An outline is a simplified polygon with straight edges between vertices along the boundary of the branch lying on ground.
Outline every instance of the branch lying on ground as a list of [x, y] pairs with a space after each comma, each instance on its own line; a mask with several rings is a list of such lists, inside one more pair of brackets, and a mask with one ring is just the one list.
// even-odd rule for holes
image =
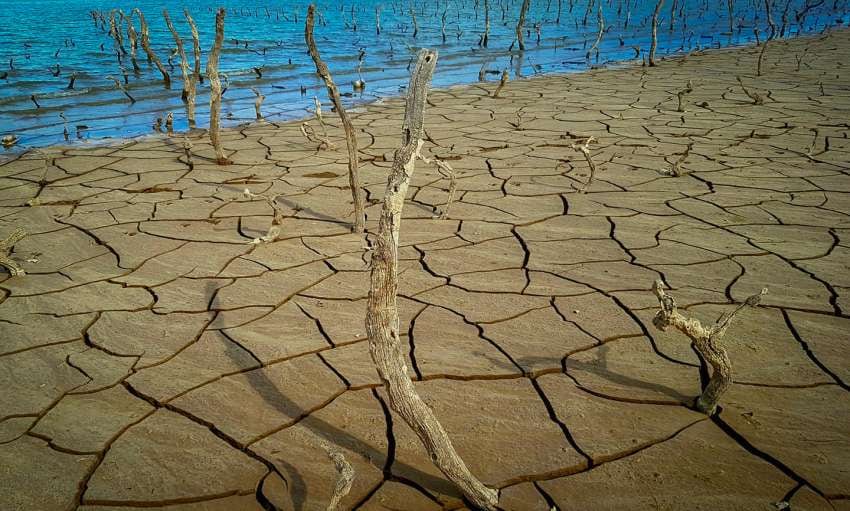
[[254, 194], [247, 188], [243, 190], [243, 197], [250, 199], [263, 199], [273, 209], [274, 213], [272, 223], [266, 235], [252, 240], [250, 244], [269, 243], [276, 241], [280, 235], [281, 231], [281, 227], [284, 219], [284, 213], [283, 208], [276, 202], [279, 195], [271, 196], [260, 194]]
[[579, 189], [579, 193], [586, 193], [587, 189], [592, 183], [594, 179], [596, 171], [596, 166], [592, 159], [589, 149], [590, 144], [596, 141], [595, 137], [589, 136], [581, 145], [570, 144], [570, 148], [574, 150], [579, 151], [583, 154], [589, 166], [590, 174], [586, 183]]
[[442, 176], [450, 180], [450, 185], [447, 200], [439, 217], [440, 221], [447, 218], [449, 209], [454, 200], [454, 196], [457, 189], [456, 175], [454, 169], [446, 162], [436, 157], [431, 158], [423, 157], [420, 152], [418, 156], [425, 164], [434, 164]]

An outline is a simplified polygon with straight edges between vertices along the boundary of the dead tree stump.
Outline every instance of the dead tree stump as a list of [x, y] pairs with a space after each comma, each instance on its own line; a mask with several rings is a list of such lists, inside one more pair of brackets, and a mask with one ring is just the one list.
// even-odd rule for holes
[[227, 165], [232, 163], [224, 154], [220, 138], [220, 114], [222, 95], [222, 89], [218, 70], [219, 58], [224, 37], [224, 20], [226, 12], [224, 8], [219, 8], [216, 14], [215, 29], [215, 38], [213, 46], [208, 58], [207, 67], [206, 71], [210, 82], [210, 126], [209, 131], [211, 142], [214, 148], [217, 162], [218, 165]]

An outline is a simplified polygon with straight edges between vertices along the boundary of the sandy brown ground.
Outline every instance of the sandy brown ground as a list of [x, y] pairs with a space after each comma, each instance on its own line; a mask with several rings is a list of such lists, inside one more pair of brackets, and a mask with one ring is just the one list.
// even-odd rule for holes
[[[756, 49], [722, 51], [666, 62], [653, 69], [632, 68], [510, 82], [499, 100], [487, 97], [494, 84], [434, 91], [427, 117], [428, 151], [447, 159], [459, 171], [459, 196], [446, 221], [432, 218], [446, 200], [447, 181], [420, 162], [404, 213], [400, 308], [417, 388], [432, 405], [474, 473], [501, 491], [504, 509], [775, 509], [787, 500], [794, 510], [850, 510], [850, 358], [847, 354], [850, 232], [850, 82], [841, 64], [850, 62], [850, 31], [825, 38], [770, 43], [763, 77], [755, 77]], [[351, 213], [343, 150], [316, 151], [293, 124], [259, 124], [225, 134], [234, 166], [217, 167], [204, 137], [194, 139], [196, 167], [189, 172], [178, 140], [134, 141], [120, 147], [55, 149], [45, 175], [44, 156], [32, 153], [0, 166], [0, 237], [21, 226], [30, 233], [12, 252], [29, 275], [0, 280], [0, 510], [106, 510], [140, 507], [192, 510], [324, 509], [336, 475], [319, 442], [340, 446], [357, 474], [344, 508], [426, 510], [463, 506], [456, 492], [437, 472], [408, 428], [389, 412], [369, 357], [363, 323], [368, 274], [362, 240], [348, 232]], [[745, 311], [727, 334], [736, 380], [714, 419], [686, 407], [700, 391], [699, 362], [682, 334], [654, 330], [652, 281], [660, 276], [689, 313], [707, 322], [765, 285], [771, 289], [761, 308]], [[373, 220], [400, 130], [402, 101], [394, 100], [356, 115]], [[279, 194], [288, 212], [282, 241], [251, 245], [268, 228], [272, 212], [265, 202], [240, 197], [244, 189]], [[597, 136], [592, 156], [601, 168], [587, 195], [575, 192], [587, 178], [587, 166], [568, 136]], [[768, 99], [754, 106], [735, 81], [735, 75]], [[678, 113], [676, 95], [690, 79], [695, 89]], [[691, 143], [679, 178], [665, 175]]]

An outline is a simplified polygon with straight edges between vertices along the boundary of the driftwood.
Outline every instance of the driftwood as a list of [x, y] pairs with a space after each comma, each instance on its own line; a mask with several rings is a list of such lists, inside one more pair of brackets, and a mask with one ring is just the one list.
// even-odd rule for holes
[[11, 276], [22, 276], [26, 274], [25, 270], [20, 267], [18, 263], [9, 257], [9, 253], [15, 244], [26, 236], [27, 234], [25, 230], [21, 228], [17, 228], [4, 239], [0, 243], [0, 266], [5, 267], [9, 272]]
[[584, 156], [589, 167], [590, 173], [587, 182], [583, 184], [581, 188], [578, 189], [579, 193], [585, 193], [594, 180], [596, 171], [596, 166], [590, 154], [589, 145], [595, 141], [595, 137], [590, 136], [581, 144], [577, 145], [573, 144], [569, 145], [571, 149], [581, 152]]
[[277, 199], [278, 195], [272, 196], [261, 194], [254, 194], [247, 188], [243, 190], [243, 197], [250, 199], [255, 199], [259, 198], [265, 200], [267, 204], [271, 207], [274, 213], [272, 223], [266, 235], [258, 238], [253, 239], [250, 243], [254, 244], [265, 243], [270, 243], [276, 241], [280, 235], [281, 231], [281, 227], [285, 216], [283, 208], [277, 203]]
[[530, 0], [523, 0], [523, 2], [520, 10], [519, 19], [516, 28], [516, 38], [518, 43], [518, 47], [520, 51], [525, 51], [525, 46], [523, 36], [523, 29], [525, 21], [527, 11], [529, 6]]
[[429, 85], [437, 60], [437, 53], [423, 48], [419, 53], [416, 65], [409, 84], [401, 146], [396, 150], [383, 201], [372, 259], [371, 281], [365, 322], [369, 343], [369, 350], [387, 394], [390, 406], [406, 422], [422, 441], [433, 462], [449, 480], [456, 484], [471, 503], [478, 508], [495, 511], [498, 500], [498, 491], [486, 487], [471, 473], [455, 450], [446, 432], [432, 411], [418, 395], [410, 379], [399, 333], [399, 322], [397, 304], [398, 278], [398, 250], [403, 204], [423, 142], [424, 130], [424, 113]]
[[441, 220], [447, 219], [450, 206], [453, 202], [457, 187], [456, 173], [452, 167], [446, 162], [436, 157], [430, 158], [426, 158], [420, 154], [419, 157], [424, 163], [435, 165], [441, 175], [445, 178], [449, 179], [450, 183], [448, 193], [447, 201], [443, 207], [441, 212], [438, 218]]
[[183, 88], [181, 97], [184, 102], [188, 101], [189, 90], [191, 86], [191, 80], [189, 71], [189, 67], [182, 39], [176, 30], [170, 18], [167, 10], [163, 8], [163, 14], [167, 27], [171, 33], [175, 42], [177, 50], [181, 60], [180, 65], [183, 82]]
[[313, 36], [313, 31], [316, 6], [312, 4], [309, 6], [305, 28], [305, 39], [311, 57], [316, 67], [317, 72], [325, 83], [328, 90], [328, 94], [340, 118], [345, 134], [348, 152], [349, 185], [351, 189], [354, 205], [354, 212], [355, 216], [354, 229], [355, 233], [363, 233], [365, 229], [364, 193], [361, 186], [358, 169], [358, 153], [357, 142], [353, 127], [348, 115], [342, 103], [338, 89], [333, 80], [327, 66], [321, 58]]
[[161, 61], [152, 49], [150, 45], [149, 28], [142, 12], [138, 8], [134, 8], [132, 12], [138, 16], [140, 24], [140, 33], [142, 46], [147, 55], [148, 61], [153, 63], [161, 73], [166, 88], [170, 88], [171, 82], [171, 78]]
[[766, 287], [759, 293], [751, 296], [731, 312], [725, 313], [708, 329], [697, 320], [687, 317], [678, 312], [675, 300], [663, 291], [663, 283], [657, 279], [653, 286], [653, 291], [659, 301], [661, 309], [657, 312], [653, 319], [654, 326], [662, 331], [671, 326], [679, 330], [689, 338], [701, 359], [711, 365], [713, 371], [708, 384], [694, 403], [696, 409], [709, 415], [713, 414], [720, 397], [732, 383], [731, 364], [727, 353], [721, 342], [733, 318], [746, 306], [756, 307], [767, 292]]
[[220, 139], [220, 115], [222, 95], [223, 94], [218, 70], [219, 58], [224, 37], [224, 20], [226, 12], [224, 8], [219, 8], [216, 14], [215, 23], [215, 38], [213, 46], [208, 58], [207, 67], [206, 72], [209, 78], [210, 86], [210, 121], [209, 134], [215, 153], [218, 165], [227, 165], [233, 163], [225, 156]]
[[504, 69], [501, 75], [500, 81], [493, 93], [493, 98], [498, 98], [502, 90], [506, 84], [509, 80], [509, 75], [507, 69]]
[[651, 25], [652, 23], [651, 36], [651, 43], [648, 62], [651, 67], [656, 66], [655, 58], [655, 54], [657, 46], [657, 31], [659, 15], [664, 2], [664, 0], [658, 0], [652, 18]]

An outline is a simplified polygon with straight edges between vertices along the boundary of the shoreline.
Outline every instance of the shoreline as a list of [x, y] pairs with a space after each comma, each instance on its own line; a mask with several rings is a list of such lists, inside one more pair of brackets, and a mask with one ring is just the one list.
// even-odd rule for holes
[[[83, 148], [120, 148], [129, 144], [159, 140], [181, 139], [185, 136], [191, 139], [203, 138], [209, 131], [205, 128], [197, 128], [192, 131], [181, 132], [175, 131], [173, 135], [165, 133], [151, 133], [125, 137], [107, 137], [74, 141], [69, 144], [52, 144], [45, 146], [22, 148], [19, 153], [12, 149], [6, 149], [0, 152], [0, 164], [26, 156], [30, 152], [47, 152], [51, 154], [56, 151], [75, 150]], [[603, 71], [613, 71], [647, 67], [645, 60], [631, 59], [632, 60], [612, 61], [600, 66], [593, 65], [583, 70], [544, 73], [528, 75], [510, 79], [514, 81], [560, 79]], [[733, 52], [760, 47], [753, 41], [742, 44], [706, 48], [661, 56], [659, 62], [675, 62], [714, 53]], [[235, 125], [222, 127], [222, 134], [231, 131], [238, 131], [265, 123], [278, 127], [288, 124], [299, 124], [315, 118], [312, 114], [280, 121], [250, 120]], [[797, 40], [814, 40], [833, 33], [850, 30], [848, 26], [840, 26], [818, 33], [809, 33], [792, 37], [771, 40], [770, 44], [787, 43]], [[350, 114], [362, 113], [372, 106], [384, 104], [384, 102], [404, 99], [403, 94], [378, 97], [355, 105], [347, 110]], [[482, 82], [469, 82], [434, 88], [433, 91], [451, 91], [497, 83], [499, 80], [486, 80]], [[331, 116], [331, 124], [335, 124], [338, 117], [325, 115], [326, 119]]]

